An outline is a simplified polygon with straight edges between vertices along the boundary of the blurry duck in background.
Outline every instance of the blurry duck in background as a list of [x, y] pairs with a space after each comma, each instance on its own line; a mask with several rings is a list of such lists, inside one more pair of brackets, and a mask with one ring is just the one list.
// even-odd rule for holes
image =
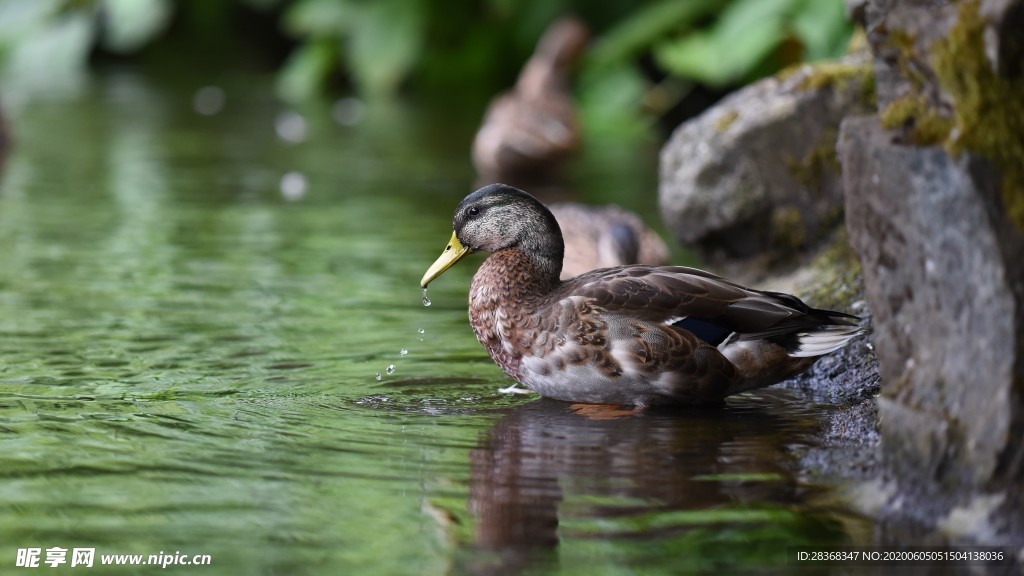
[[668, 263], [669, 250], [658, 234], [646, 226], [637, 215], [616, 206], [588, 206], [572, 203], [556, 203], [548, 206], [558, 223], [565, 241], [565, 250], [560, 279], [565, 280], [595, 269], [630, 264], [664, 265]]
[[472, 156], [477, 172], [486, 180], [519, 182], [544, 179], [560, 165], [562, 161], [576, 150], [579, 144], [579, 128], [569, 86], [570, 70], [585, 48], [589, 32], [584, 24], [573, 18], [563, 18], [551, 24], [540, 40], [534, 53], [523, 68], [514, 89], [495, 98], [489, 106], [473, 144]]
[[[540, 39], [534, 53], [525, 65], [513, 89], [494, 98], [473, 143], [472, 156], [481, 184], [497, 181], [530, 185], [545, 192], [544, 197], [564, 195], [564, 188], [554, 181], [558, 167], [579, 147], [580, 131], [569, 87], [571, 69], [584, 50], [588, 37], [587, 27], [577, 19], [566, 17], [551, 24]], [[660, 265], [668, 262], [668, 249], [656, 233], [649, 229], [638, 216], [615, 206], [591, 207], [570, 203], [557, 203], [549, 206], [561, 228], [566, 246], [561, 278], [567, 279], [597, 268], [637, 263]]]

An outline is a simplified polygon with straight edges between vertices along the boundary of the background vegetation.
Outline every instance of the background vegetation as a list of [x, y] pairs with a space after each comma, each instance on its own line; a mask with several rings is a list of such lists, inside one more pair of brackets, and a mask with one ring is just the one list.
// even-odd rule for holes
[[844, 0], [650, 0], [638, 2], [565, 0], [3, 0], [0, 4], [0, 85], [8, 99], [24, 99], [73, 87], [94, 61], [121, 60], [183, 73], [198, 68], [268, 71], [277, 75], [277, 96], [295, 102], [326, 95], [356, 94], [365, 99], [387, 98], [410, 93], [446, 101], [485, 98], [510, 85], [544, 27], [557, 16], [572, 12], [588, 23], [593, 33], [592, 46], [579, 70], [578, 94], [588, 122], [611, 122], [663, 117], [687, 105], [701, 107], [722, 92], [797, 62], [834, 57], [844, 52], [851, 30], [844, 16]]

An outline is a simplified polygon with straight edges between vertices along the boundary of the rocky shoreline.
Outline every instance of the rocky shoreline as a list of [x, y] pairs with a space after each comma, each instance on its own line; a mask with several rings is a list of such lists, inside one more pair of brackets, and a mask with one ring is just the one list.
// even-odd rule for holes
[[666, 225], [677, 241], [695, 248], [715, 269], [738, 280], [802, 295], [811, 305], [849, 311], [863, 317], [869, 332], [785, 385], [834, 408], [822, 432], [821, 446], [799, 457], [802, 472], [843, 486], [851, 507], [875, 519], [878, 544], [982, 544], [1014, 547], [1018, 572], [1024, 564], [1024, 275], [1024, 76], [1024, 0], [850, 0], [849, 12], [868, 33], [843, 61], [802, 67], [748, 86], [677, 129], [661, 153], [660, 202]]

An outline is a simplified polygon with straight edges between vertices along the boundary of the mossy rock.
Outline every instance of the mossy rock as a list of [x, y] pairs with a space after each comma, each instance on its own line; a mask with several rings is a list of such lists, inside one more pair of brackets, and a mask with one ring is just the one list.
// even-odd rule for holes
[[[988, 160], [1001, 176], [1002, 198], [1007, 215], [1019, 229], [1024, 230], [1024, 75], [1000, 74], [987, 54], [985, 36], [996, 32], [982, 15], [980, 0], [962, 0], [955, 5], [955, 19], [947, 32], [922, 49], [917, 38], [903, 30], [890, 30], [883, 44], [895, 51], [895, 64], [906, 84], [903, 94], [886, 105], [880, 113], [883, 127], [903, 131], [908, 143], [919, 145], [941, 145], [954, 157], [966, 153], [975, 154]], [[1020, 34], [1011, 30], [1007, 34]]]

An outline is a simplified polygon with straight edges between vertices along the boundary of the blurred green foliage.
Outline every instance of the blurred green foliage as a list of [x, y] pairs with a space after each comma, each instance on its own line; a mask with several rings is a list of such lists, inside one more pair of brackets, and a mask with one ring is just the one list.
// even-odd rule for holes
[[[207, 47], [238, 40], [240, 35], [274, 35], [281, 52], [277, 61], [278, 95], [288, 101], [302, 101], [340, 86], [349, 87], [367, 98], [387, 97], [406, 89], [441, 96], [490, 94], [510, 85], [546, 25], [560, 14], [575, 13], [590, 25], [594, 34], [591, 49], [581, 66], [578, 90], [585, 114], [596, 116], [620, 114], [645, 108], [657, 112], [671, 106], [689, 87], [698, 84], [720, 90], [745, 83], [794, 63], [838, 56], [844, 52], [852, 27], [845, 21], [843, 0], [652, 0], [633, 2], [586, 2], [582, 0], [2, 0], [0, 10], [0, 87], [51, 89], [84, 74], [92, 53], [136, 56], [177, 39], [180, 47], [188, 37]], [[240, 12], [258, 15], [274, 25], [257, 30], [237, 30]]]
[[[818, 60], [838, 56], [844, 52], [850, 36], [850, 29], [845, 19], [843, 2], [816, 0], [735, 0], [719, 12], [713, 24], [677, 38], [654, 46], [654, 55], [659, 65], [672, 74], [693, 79], [712, 86], [725, 86], [769, 71], [764, 68], [765, 63], [771, 68], [801, 60]], [[791, 55], [785, 55], [786, 48], [797, 51]]]

